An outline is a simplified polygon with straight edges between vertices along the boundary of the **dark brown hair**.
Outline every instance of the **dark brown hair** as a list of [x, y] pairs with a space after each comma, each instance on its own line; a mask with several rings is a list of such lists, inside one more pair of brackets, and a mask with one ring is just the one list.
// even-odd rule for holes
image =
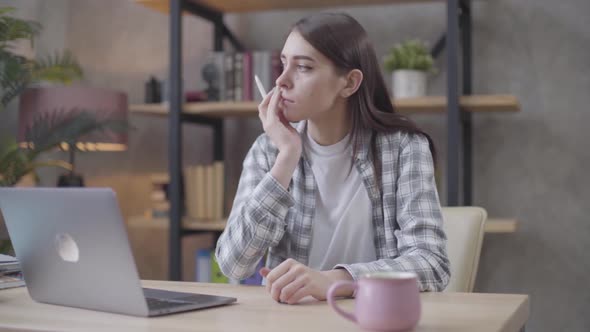
[[344, 74], [354, 69], [362, 71], [364, 78], [359, 88], [348, 100], [348, 105], [352, 113], [352, 128], [351, 141], [353, 145], [354, 156], [358, 152], [363, 131], [371, 130], [371, 150], [373, 161], [377, 167], [376, 158], [381, 157], [376, 155], [376, 133], [400, 131], [423, 134], [428, 140], [433, 161], [436, 161], [436, 153], [434, 144], [430, 136], [422, 130], [411, 120], [395, 111], [380, 69], [375, 51], [363, 27], [350, 15], [342, 13], [320, 13], [301, 19], [295, 23], [293, 30], [297, 31], [301, 36], [317, 50], [333, 62], [338, 72]]

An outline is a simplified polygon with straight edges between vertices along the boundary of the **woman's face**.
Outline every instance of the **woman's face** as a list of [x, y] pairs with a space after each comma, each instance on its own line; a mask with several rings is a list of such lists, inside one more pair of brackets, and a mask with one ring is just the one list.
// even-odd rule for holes
[[286, 41], [281, 54], [281, 61], [284, 68], [282, 74], [276, 79], [276, 85], [281, 92], [280, 108], [288, 121], [293, 122], [327, 116], [336, 109], [337, 102], [344, 100], [338, 95], [346, 85], [346, 77], [337, 73], [334, 65], [330, 60], [310, 45], [295, 29], [290, 34]]

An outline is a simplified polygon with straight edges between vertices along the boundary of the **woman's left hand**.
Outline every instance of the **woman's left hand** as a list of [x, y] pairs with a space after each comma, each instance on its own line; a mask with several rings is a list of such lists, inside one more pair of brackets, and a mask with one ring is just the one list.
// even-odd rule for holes
[[[312, 269], [300, 263], [293, 259], [287, 259], [272, 270], [265, 267], [260, 270], [260, 274], [267, 279], [266, 289], [274, 300], [284, 303], [295, 304], [305, 297], [310, 296], [318, 300], [326, 300], [327, 291], [332, 284], [337, 280], [352, 280], [352, 277], [344, 270], [318, 271]], [[344, 296], [350, 294], [339, 294]]]

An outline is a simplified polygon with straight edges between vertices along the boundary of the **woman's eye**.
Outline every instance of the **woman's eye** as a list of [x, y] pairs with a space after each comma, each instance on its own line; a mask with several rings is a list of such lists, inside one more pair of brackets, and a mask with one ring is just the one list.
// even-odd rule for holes
[[[295, 65], [295, 68], [299, 71], [303, 72], [308, 71], [312, 69], [310, 66], [304, 65]], [[286, 70], [287, 66], [285, 63], [281, 63], [280, 66], [280, 72], [284, 72]]]

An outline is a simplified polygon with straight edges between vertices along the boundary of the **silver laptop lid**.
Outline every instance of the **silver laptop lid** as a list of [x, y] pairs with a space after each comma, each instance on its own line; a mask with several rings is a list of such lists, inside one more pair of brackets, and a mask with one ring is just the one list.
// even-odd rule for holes
[[129, 245], [126, 231], [119, 209], [115, 193], [109, 188], [0, 188], [0, 209], [3, 214], [17, 257], [21, 264], [26, 284], [31, 297], [36, 301], [111, 312], [143, 316], [148, 316], [148, 310], [140, 283], [137, 271]]

